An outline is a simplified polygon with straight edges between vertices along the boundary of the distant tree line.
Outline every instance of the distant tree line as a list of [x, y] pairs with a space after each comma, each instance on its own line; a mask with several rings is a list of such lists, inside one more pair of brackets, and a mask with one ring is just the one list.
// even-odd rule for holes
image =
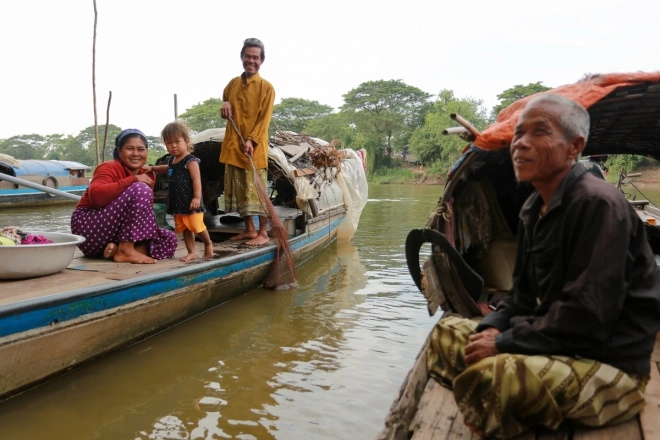
[[[496, 119], [501, 110], [520, 98], [551, 89], [540, 82], [514, 86], [497, 95], [500, 103], [488, 111], [481, 100], [471, 97], [456, 97], [453, 91], [446, 89], [433, 96], [400, 80], [367, 81], [343, 95], [344, 103], [337, 112], [328, 105], [300, 98], [286, 98], [274, 107], [270, 128], [271, 134], [277, 130], [294, 131], [327, 140], [338, 140], [342, 147], [367, 150], [369, 172], [376, 172], [382, 169], [401, 166], [401, 161], [394, 160], [395, 156], [413, 155], [419, 163], [423, 163], [430, 174], [444, 174], [448, 168], [461, 154], [467, 143], [458, 137], [442, 135], [442, 130], [458, 124], [450, 118], [450, 113], [457, 113], [472, 123], [478, 130], [482, 130]], [[55, 159], [75, 161], [90, 165], [95, 163], [95, 131], [93, 126], [85, 129], [76, 136], [56, 134], [44, 136], [35, 134], [15, 136], [0, 141], [0, 153], [8, 154], [18, 159]], [[187, 123], [193, 133], [198, 133], [206, 129], [224, 127], [226, 122], [219, 115], [222, 99], [211, 98], [193, 106], [180, 115], [179, 119]], [[149, 136], [149, 164], [167, 152], [158, 137]], [[122, 129], [114, 125], [108, 125], [108, 147], [104, 160], [112, 159], [112, 141]], [[633, 169], [637, 159], [627, 159], [625, 163]], [[101, 126], [98, 133], [104, 133], [105, 127]]]

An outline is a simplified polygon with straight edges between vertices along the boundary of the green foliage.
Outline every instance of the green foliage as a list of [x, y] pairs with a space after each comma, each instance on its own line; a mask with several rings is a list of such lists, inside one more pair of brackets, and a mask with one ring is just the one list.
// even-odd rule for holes
[[302, 131], [310, 136], [322, 139], [329, 142], [336, 139], [343, 146], [347, 148], [360, 149], [361, 147], [359, 144], [355, 127], [351, 125], [349, 116], [342, 112], [337, 113], [333, 113], [314, 119], [308, 121]]
[[409, 184], [418, 181], [422, 173], [409, 168], [383, 168], [369, 174], [368, 179], [368, 183], [383, 184]]
[[322, 118], [329, 115], [333, 112], [333, 108], [327, 105], [320, 104], [318, 101], [312, 101], [299, 98], [285, 98], [278, 104], [273, 107], [273, 116], [269, 128], [271, 134], [278, 130], [291, 131], [298, 133], [305, 133], [305, 129], [308, 122]]
[[200, 133], [201, 131], [212, 128], [218, 128], [225, 127], [226, 121], [220, 117], [220, 111], [223, 101], [219, 98], [210, 98], [203, 102], [195, 105], [180, 115], [179, 114], [179, 119], [187, 124], [192, 134]]
[[617, 182], [620, 174], [622, 173], [627, 174], [632, 173], [644, 159], [642, 156], [630, 155], [610, 155], [604, 166], [608, 169], [607, 177], [610, 182]]
[[487, 112], [483, 106], [482, 101], [470, 97], [458, 99], [451, 90], [441, 90], [432, 110], [427, 113], [424, 125], [413, 133], [410, 139], [410, 149], [425, 165], [435, 167], [437, 162], [439, 168], [445, 169], [458, 159], [468, 142], [455, 135], [445, 135], [441, 132], [449, 127], [454, 127], [459, 125], [449, 116], [453, 113], [461, 116], [472, 124], [478, 130], [482, 130], [488, 124]]
[[507, 107], [514, 102], [531, 95], [549, 90], [552, 88], [542, 85], [541, 81], [534, 83], [530, 83], [526, 85], [519, 84], [507, 89], [498, 95], [497, 96], [501, 103], [492, 108], [491, 117], [492, 121], [496, 121], [498, 115], [501, 110]]
[[9, 155], [17, 159], [27, 160], [28, 159], [41, 159], [53, 148], [52, 139], [36, 134], [31, 134], [29, 135], [24, 135], [16, 136], [0, 141], [0, 153]]
[[400, 80], [381, 80], [363, 83], [343, 96], [345, 103], [340, 110], [350, 116], [351, 123], [361, 135], [361, 141], [368, 152], [370, 158], [369, 167], [374, 171], [390, 165], [394, 150], [402, 150], [406, 144], [413, 130], [419, 126], [424, 119], [424, 114], [429, 108], [428, 101], [430, 95], [415, 87], [407, 85]]
[[151, 136], [147, 136], [147, 140], [149, 145], [148, 152], [147, 164], [154, 165], [158, 159], [167, 153], [166, 148], [159, 137]]

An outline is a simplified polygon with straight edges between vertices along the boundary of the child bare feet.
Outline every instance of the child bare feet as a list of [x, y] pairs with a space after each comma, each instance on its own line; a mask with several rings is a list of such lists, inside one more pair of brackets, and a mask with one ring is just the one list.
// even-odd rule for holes
[[214, 253], [213, 249], [213, 245], [211, 241], [209, 239], [209, 242], [204, 245], [204, 250], [203, 259], [209, 259], [213, 258]]
[[181, 258], [180, 259], [181, 262], [184, 262], [193, 261], [197, 259], [197, 257], [195, 253], [188, 253], [187, 255]]

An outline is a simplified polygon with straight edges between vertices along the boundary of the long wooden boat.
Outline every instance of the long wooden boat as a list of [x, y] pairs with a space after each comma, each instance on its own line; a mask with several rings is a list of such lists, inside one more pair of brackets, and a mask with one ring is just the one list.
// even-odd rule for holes
[[[90, 179], [86, 174], [91, 168], [78, 162], [54, 160], [18, 160], [8, 155], [0, 154], [0, 173], [26, 181], [41, 185], [74, 195], [81, 196], [88, 187]], [[26, 207], [68, 203], [75, 203], [73, 199], [51, 193], [47, 193], [33, 188], [4, 180], [0, 178], [0, 207]]]
[[[520, 207], [533, 188], [516, 183], [508, 150], [517, 116], [531, 96], [502, 111], [497, 122], [480, 134], [466, 121], [455, 115], [455, 119], [463, 126], [446, 132], [459, 132], [469, 145], [465, 153], [451, 170], [444, 192], [425, 228], [411, 231], [406, 242], [407, 261], [413, 280], [426, 298], [429, 314], [434, 315], [438, 309], [468, 317], [478, 317], [484, 313], [483, 307], [490, 301], [505, 295], [511, 287], [516, 248], [515, 237]], [[660, 72], [625, 75], [601, 75], [549, 91], [573, 98], [588, 109], [591, 119], [589, 139], [584, 151], [584, 155], [637, 154], [660, 160]], [[379, 439], [478, 439], [464, 424], [451, 391], [429, 376], [426, 360], [427, 339], [392, 404]], [[639, 416], [628, 422], [607, 428], [589, 429], [566, 425], [556, 432], [541, 429], [519, 436], [523, 439], [641, 439], [660, 438], [660, 339], [657, 339], [652, 357], [651, 379], [646, 392], [647, 406]], [[657, 262], [660, 267], [660, 209], [650, 201], [631, 201], [645, 225]], [[433, 242], [433, 250], [420, 267], [420, 243]]]
[[[262, 284], [273, 265], [277, 247], [273, 237], [267, 245], [255, 248], [227, 239], [243, 230], [240, 218], [229, 213], [214, 212], [205, 219], [214, 244], [214, 258], [201, 260], [203, 245], [197, 241], [199, 259], [186, 264], [178, 260], [187, 253], [182, 238], [174, 257], [151, 265], [135, 265], [85, 257], [78, 251], [66, 269], [52, 275], [19, 280], [0, 280], [0, 400], [10, 397], [85, 362], [138, 341], [225, 302]], [[339, 174], [336, 168], [320, 169], [309, 163], [309, 151], [313, 146], [308, 143], [293, 144], [299, 137], [289, 135], [282, 148], [272, 145], [269, 175], [280, 197], [275, 208], [289, 232], [291, 249], [298, 266], [324, 249], [336, 239], [350, 239], [366, 201], [367, 189], [363, 163], [358, 154], [346, 149]], [[213, 157], [216, 169], [223, 134], [216, 131], [197, 138], [197, 155]], [[202, 170], [204, 182], [222, 192], [223, 178], [219, 173], [214, 179]], [[298, 150], [296, 161], [284, 149]], [[303, 174], [295, 164], [303, 160]], [[318, 188], [311, 181], [321, 175]]]

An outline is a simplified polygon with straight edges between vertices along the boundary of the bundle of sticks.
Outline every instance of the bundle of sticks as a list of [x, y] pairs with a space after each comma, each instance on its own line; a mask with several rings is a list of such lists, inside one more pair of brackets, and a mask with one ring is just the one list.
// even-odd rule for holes
[[335, 146], [339, 141], [334, 140], [325, 146], [316, 146], [308, 153], [315, 168], [323, 168], [334, 167], [340, 169], [341, 162], [345, 157], [345, 151], [336, 149]]

